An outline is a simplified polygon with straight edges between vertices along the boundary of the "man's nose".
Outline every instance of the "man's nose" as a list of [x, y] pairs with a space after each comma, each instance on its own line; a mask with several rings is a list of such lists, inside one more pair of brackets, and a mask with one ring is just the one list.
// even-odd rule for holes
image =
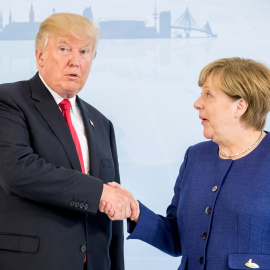
[[69, 65], [72, 66], [76, 66], [76, 67], [80, 65], [80, 53], [78, 52], [73, 52], [70, 54]]

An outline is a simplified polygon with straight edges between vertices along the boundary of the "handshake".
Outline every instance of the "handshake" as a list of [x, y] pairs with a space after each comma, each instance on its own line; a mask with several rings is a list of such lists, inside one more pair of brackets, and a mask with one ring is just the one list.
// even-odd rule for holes
[[111, 220], [122, 220], [128, 218], [136, 222], [138, 221], [140, 209], [139, 211], [139, 204], [137, 200], [135, 200], [132, 194], [122, 186], [115, 182], [111, 182], [106, 185], [103, 185], [103, 190], [99, 206], [99, 211], [106, 213]]

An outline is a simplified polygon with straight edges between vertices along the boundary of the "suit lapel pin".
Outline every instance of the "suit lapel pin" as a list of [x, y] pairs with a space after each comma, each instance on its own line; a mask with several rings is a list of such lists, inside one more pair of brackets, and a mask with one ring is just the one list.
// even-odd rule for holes
[[94, 124], [90, 118], [89, 120], [90, 124], [94, 127]]
[[259, 265], [255, 264], [257, 263], [252, 263], [252, 259], [250, 259], [246, 264], [245, 262], [245, 266], [247, 266], [247, 267], [255, 269], [255, 268], [259, 268]]

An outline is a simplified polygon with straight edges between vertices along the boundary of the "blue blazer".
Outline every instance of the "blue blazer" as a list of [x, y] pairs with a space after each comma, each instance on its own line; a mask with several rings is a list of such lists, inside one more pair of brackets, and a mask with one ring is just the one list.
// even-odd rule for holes
[[211, 141], [200, 143], [191, 147], [187, 151], [174, 188], [174, 195], [171, 203], [167, 209], [166, 217], [154, 213], [142, 204], [140, 204], [141, 212], [137, 225], [129, 221], [128, 229], [131, 233], [128, 239], [140, 239], [173, 256], [182, 256], [181, 264], [179, 269], [202, 270], [250, 269], [250, 263], [254, 263], [260, 269], [270, 269], [270, 142], [270, 137], [268, 133], [260, 144], [248, 155], [238, 160], [222, 159], [218, 157], [218, 145]]
[[106, 215], [98, 211], [99, 202], [104, 183], [108, 181], [120, 181], [114, 133], [112, 123], [93, 107], [77, 97], [77, 102], [82, 114], [89, 147], [90, 169], [90, 175], [82, 174], [78, 155], [70, 131], [54, 99], [36, 74], [31, 80], [0, 85], [0, 270], [79, 270], [84, 268], [85, 253], [87, 253], [87, 270], [124, 270], [123, 247], [123, 232], [122, 221], [111, 222]]

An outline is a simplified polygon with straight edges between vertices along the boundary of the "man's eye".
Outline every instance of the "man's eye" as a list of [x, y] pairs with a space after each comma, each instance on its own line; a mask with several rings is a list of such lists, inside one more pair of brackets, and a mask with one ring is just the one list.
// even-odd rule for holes
[[63, 47], [62, 48], [61, 46], [60, 51], [65, 52], [67, 51], [67, 49]]
[[81, 53], [83, 54], [85, 54], [89, 51], [85, 50], [82, 50]]
[[210, 93], [206, 93], [206, 96], [209, 97], [211, 96]]

